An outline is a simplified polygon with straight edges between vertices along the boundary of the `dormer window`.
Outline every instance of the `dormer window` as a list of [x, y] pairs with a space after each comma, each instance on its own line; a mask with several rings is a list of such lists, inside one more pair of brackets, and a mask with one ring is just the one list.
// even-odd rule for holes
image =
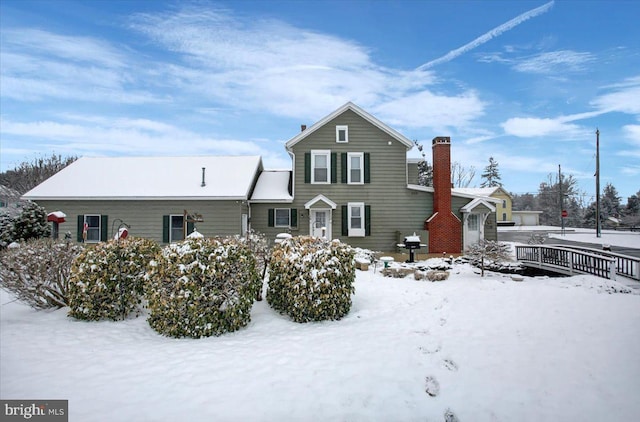
[[336, 142], [339, 143], [347, 143], [348, 141], [348, 126], [346, 125], [337, 125], [336, 128]]

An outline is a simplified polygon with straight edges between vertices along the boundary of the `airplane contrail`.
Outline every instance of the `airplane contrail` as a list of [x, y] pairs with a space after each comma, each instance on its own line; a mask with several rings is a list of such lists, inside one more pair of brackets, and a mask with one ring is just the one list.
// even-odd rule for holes
[[541, 6], [526, 12], [491, 30], [461, 47], [453, 50], [441, 57], [426, 63], [415, 69], [419, 71], [425, 70], [442, 63], [450, 61], [463, 54], [485, 43], [507, 31], [530, 19], [546, 12], [552, 8], [554, 4], [554, 0], [553, 0]]

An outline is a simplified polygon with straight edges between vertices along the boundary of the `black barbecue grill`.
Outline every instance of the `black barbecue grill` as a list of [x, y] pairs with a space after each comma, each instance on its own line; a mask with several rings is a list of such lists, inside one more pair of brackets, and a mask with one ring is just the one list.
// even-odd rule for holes
[[420, 249], [422, 245], [421, 244], [420, 237], [414, 233], [413, 235], [404, 237], [404, 241], [403, 244], [398, 244], [399, 247], [403, 247], [409, 251], [409, 258], [408, 262], [412, 263], [415, 262], [415, 250]]

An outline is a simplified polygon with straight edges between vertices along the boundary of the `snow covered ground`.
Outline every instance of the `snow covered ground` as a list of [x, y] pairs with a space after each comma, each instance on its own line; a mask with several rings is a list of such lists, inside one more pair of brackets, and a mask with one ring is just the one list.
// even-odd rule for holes
[[153, 331], [143, 317], [119, 322], [78, 322], [66, 316], [67, 309], [37, 312], [16, 302], [4, 291], [1, 296], [0, 395], [3, 399], [69, 399], [70, 421], [443, 421], [448, 410], [461, 421], [631, 421], [640, 418], [640, 295], [613, 293], [625, 288], [618, 283], [589, 276], [565, 278], [526, 278], [520, 283], [497, 273], [482, 280], [467, 264], [458, 264], [447, 281], [435, 282], [383, 278], [378, 271], [358, 272], [352, 310], [342, 321], [297, 324], [271, 310], [265, 301], [254, 304], [251, 323], [247, 328], [224, 336], [197, 340], [164, 338]]

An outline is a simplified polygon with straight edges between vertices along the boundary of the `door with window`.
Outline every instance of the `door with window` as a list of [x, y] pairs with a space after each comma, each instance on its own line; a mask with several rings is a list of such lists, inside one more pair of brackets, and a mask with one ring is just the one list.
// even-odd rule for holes
[[466, 245], [471, 245], [477, 243], [480, 239], [480, 229], [479, 225], [480, 219], [478, 214], [469, 214], [467, 220], [467, 234]]
[[331, 241], [331, 231], [330, 210], [323, 209], [321, 210], [311, 210], [310, 213], [310, 234], [315, 237], [325, 238]]

